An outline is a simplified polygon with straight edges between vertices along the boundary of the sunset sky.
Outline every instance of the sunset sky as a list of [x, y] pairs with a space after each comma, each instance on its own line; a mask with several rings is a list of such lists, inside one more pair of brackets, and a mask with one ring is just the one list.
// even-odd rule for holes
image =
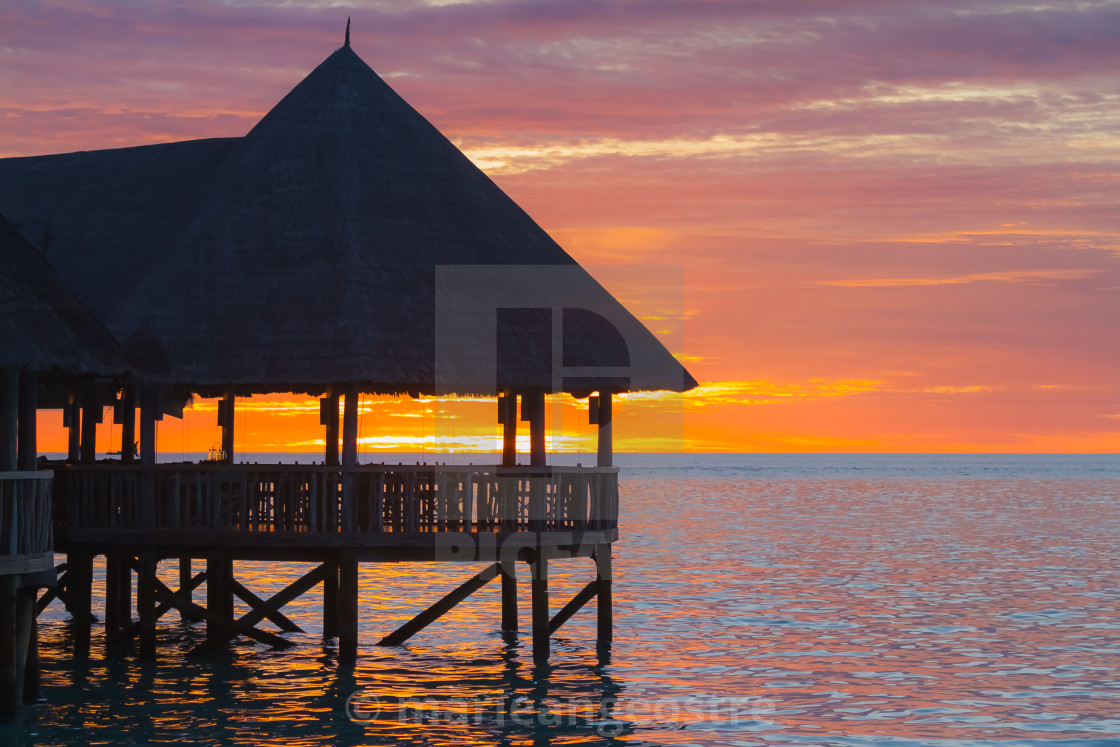
[[[1120, 2], [1113, 0], [584, 0], [316, 2], [77, 0], [0, 2], [0, 156], [30, 155], [242, 134], [341, 43], [347, 15], [353, 16], [353, 49], [625, 302], [635, 305], [702, 385], [684, 398], [631, 398], [619, 406], [620, 447], [710, 451], [1120, 451]], [[465, 449], [464, 432], [496, 433], [492, 403], [378, 401], [364, 408], [366, 448], [453, 444]], [[239, 449], [317, 450], [318, 404], [280, 396], [243, 408]], [[205, 452], [216, 433], [213, 403], [199, 401], [185, 420], [161, 423], [161, 448]], [[590, 429], [571, 403], [553, 406], [557, 445], [588, 447]], [[42, 449], [65, 449], [58, 416], [47, 414]], [[635, 280], [653, 274], [661, 294]]]

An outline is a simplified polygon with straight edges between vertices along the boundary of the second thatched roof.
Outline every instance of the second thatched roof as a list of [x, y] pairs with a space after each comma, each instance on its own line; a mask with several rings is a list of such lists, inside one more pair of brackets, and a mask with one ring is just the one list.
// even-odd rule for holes
[[57, 276], [45, 258], [25, 240], [4, 217], [0, 215], [0, 352], [0, 367], [7, 366], [47, 373], [86, 374], [106, 376], [122, 375], [131, 368], [113, 337], [76, 298]]

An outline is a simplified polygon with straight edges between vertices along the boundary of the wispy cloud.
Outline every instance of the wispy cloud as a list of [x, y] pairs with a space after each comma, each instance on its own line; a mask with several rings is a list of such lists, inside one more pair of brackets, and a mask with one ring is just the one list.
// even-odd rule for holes
[[883, 278], [851, 279], [816, 281], [818, 285], [846, 287], [885, 287], [957, 285], [982, 282], [994, 282], [1040, 284], [1049, 282], [1086, 279], [1103, 271], [1099, 269], [1055, 269], [1053, 270], [1011, 270], [942, 277]]

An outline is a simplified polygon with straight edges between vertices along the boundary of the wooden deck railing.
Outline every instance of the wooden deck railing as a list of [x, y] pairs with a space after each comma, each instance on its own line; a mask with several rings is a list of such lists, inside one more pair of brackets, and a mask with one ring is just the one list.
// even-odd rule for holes
[[154, 466], [72, 465], [60, 469], [65, 478], [65, 497], [56, 516], [61, 529], [175, 532], [304, 533], [483, 532], [609, 530], [618, 527], [618, 468], [547, 467], [543, 468], [440, 465], [363, 465], [351, 469], [318, 465], [265, 465], [175, 464]]
[[52, 498], [52, 473], [48, 471], [23, 471], [19, 472], [0, 472], [0, 574], [18, 574], [39, 572], [53, 568], [53, 548], [51, 514]]

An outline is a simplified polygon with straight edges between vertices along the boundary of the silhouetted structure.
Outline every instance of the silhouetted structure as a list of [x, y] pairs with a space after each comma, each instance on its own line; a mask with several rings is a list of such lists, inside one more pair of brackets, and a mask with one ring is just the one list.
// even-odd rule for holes
[[37, 588], [53, 584], [54, 557], [51, 527], [52, 471], [37, 469], [36, 409], [40, 378], [45, 385], [68, 385], [82, 375], [123, 376], [129, 368], [117, 344], [100, 323], [81, 305], [54, 273], [47, 261], [0, 215], [0, 463], [0, 708], [34, 698], [37, 689], [35, 604]]
[[[600, 637], [610, 639], [610, 545], [617, 537], [617, 469], [611, 465], [611, 395], [621, 391], [690, 389], [696, 383], [664, 347], [459, 150], [395, 93], [347, 45], [314, 70], [244, 137], [0, 160], [0, 203], [123, 345], [138, 374], [115, 400], [122, 429], [122, 462], [130, 462], [137, 401], [140, 409], [140, 465], [94, 465], [80, 447], [64, 470], [67, 503], [58, 538], [70, 554], [72, 579], [86, 578], [95, 553], [107, 556], [106, 625], [115, 636], [140, 635], [142, 653], [154, 654], [154, 623], [166, 608], [208, 620], [212, 646], [242, 632], [278, 645], [284, 640], [254, 627], [266, 617], [291, 630], [279, 607], [320, 582], [325, 587], [324, 627], [340, 636], [340, 656], [352, 661], [357, 643], [357, 562], [388, 560], [475, 560], [495, 563], [383, 643], [399, 643], [497, 574], [503, 577], [503, 628], [516, 628], [515, 560], [532, 565], [535, 655], [547, 656], [549, 634], [589, 599], [600, 598]], [[357, 402], [362, 393], [498, 395], [505, 448], [501, 465], [478, 467], [357, 465]], [[234, 398], [268, 391], [322, 395], [327, 446], [323, 466], [236, 465], [233, 452]], [[156, 465], [155, 420], [180, 409], [190, 393], [222, 397], [223, 465]], [[557, 392], [590, 396], [600, 431], [599, 465], [586, 468], [548, 467], [544, 447], [545, 394]], [[319, 566], [269, 602], [260, 601], [232, 578], [232, 559], [301, 559]], [[550, 623], [547, 593], [548, 558], [595, 556], [598, 578]], [[174, 593], [154, 578], [157, 561], [181, 558], [181, 589]], [[530, 422], [530, 467], [516, 467], [517, 420]], [[130, 568], [138, 573], [138, 624], [131, 625]], [[207, 606], [195, 605], [189, 592], [206, 580]], [[234, 621], [233, 595], [255, 610]], [[100, 409], [100, 394], [87, 391], [84, 409]], [[206, 573], [193, 575], [190, 558], [206, 557]], [[71, 608], [89, 612], [73, 593]]]

